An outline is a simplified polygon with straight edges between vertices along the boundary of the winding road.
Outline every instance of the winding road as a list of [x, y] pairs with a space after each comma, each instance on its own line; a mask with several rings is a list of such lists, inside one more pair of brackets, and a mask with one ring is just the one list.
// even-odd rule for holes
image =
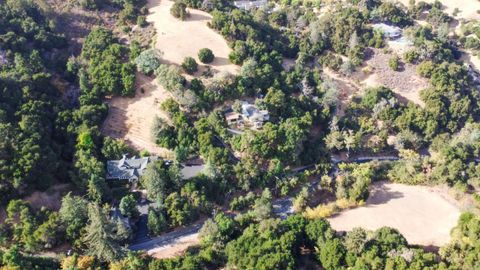
[[[129, 247], [129, 249], [135, 251], [144, 250], [148, 251], [171, 247], [178, 243], [181, 243], [193, 237], [198, 237], [198, 233], [204, 222], [202, 221], [192, 225], [170, 232], [161, 235], [153, 238], [146, 237], [136, 238], [133, 243]], [[294, 213], [293, 206], [293, 197], [279, 198], [273, 202], [273, 212], [283, 220]], [[375, 160], [382, 161], [392, 161], [400, 159], [395, 156], [363, 156], [353, 158], [348, 161], [349, 162], [363, 163]], [[331, 161], [333, 165], [346, 161], [332, 156]], [[309, 165], [294, 169], [297, 174], [308, 168], [313, 165]], [[313, 181], [310, 188], [314, 188], [314, 186], [318, 184], [318, 181]]]

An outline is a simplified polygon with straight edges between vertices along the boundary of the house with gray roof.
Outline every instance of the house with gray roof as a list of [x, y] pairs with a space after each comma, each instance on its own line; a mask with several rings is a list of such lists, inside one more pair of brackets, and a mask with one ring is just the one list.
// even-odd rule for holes
[[134, 182], [138, 181], [143, 174], [148, 164], [149, 163], [157, 159], [156, 157], [135, 157], [129, 158], [125, 155], [123, 155], [121, 160], [113, 160], [107, 161], [107, 171], [106, 180], [127, 180], [130, 182]]
[[270, 118], [267, 110], [261, 110], [256, 106], [247, 102], [242, 102], [240, 113], [234, 112], [229, 112], [225, 114], [225, 118], [229, 126], [235, 126], [239, 128], [244, 128], [245, 124], [246, 125], [254, 129], [262, 129], [264, 122], [269, 121]]

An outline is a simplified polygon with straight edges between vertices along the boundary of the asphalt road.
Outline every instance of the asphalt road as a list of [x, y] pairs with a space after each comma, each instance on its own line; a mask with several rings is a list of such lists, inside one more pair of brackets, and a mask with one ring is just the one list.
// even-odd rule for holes
[[[173, 244], [182, 240], [182, 238], [186, 238], [198, 233], [204, 222], [199, 222], [199, 223], [152, 238], [151, 238], [146, 235], [147, 228], [143, 226], [140, 229], [143, 233], [137, 233], [137, 238], [134, 239], [134, 243], [128, 248], [135, 251], [142, 250], [149, 250]], [[273, 203], [273, 212], [283, 220], [294, 213], [293, 206], [293, 198], [289, 197], [275, 200]], [[398, 160], [399, 158], [395, 156], [366, 156], [362, 157], [357, 157], [348, 161], [353, 162], [361, 163], [376, 160]], [[337, 160], [332, 157], [332, 163], [335, 164], [345, 161]], [[317, 181], [311, 183], [310, 189], [314, 188], [318, 183]], [[142, 213], [145, 219], [146, 217], [147, 209], [141, 209], [146, 213]], [[305, 168], [301, 167], [299, 172]], [[309, 166], [305, 166], [306, 169]], [[146, 221], [142, 222], [146, 224]]]
[[[135, 243], [129, 246], [129, 249], [134, 251], [145, 250], [150, 250], [164, 246], [171, 245], [177, 242], [181, 242], [182, 238], [186, 238], [198, 233], [202, 226], [203, 226], [204, 222], [199, 222], [199, 223], [180, 229], [167, 233], [161, 235], [153, 238], [144, 238], [136, 239]], [[282, 219], [286, 218], [290, 215], [294, 213], [293, 208], [293, 198], [285, 198], [274, 201], [273, 205], [273, 212], [277, 215]]]
[[187, 237], [192, 235], [198, 233], [200, 229], [203, 225], [203, 222], [202, 222], [177, 230], [173, 231], [151, 239], [145, 242], [138, 243], [133, 245], [129, 246], [129, 249], [134, 251], [143, 250], [149, 250], [164, 246], [173, 244], [178, 241], [180, 241], [183, 237]]

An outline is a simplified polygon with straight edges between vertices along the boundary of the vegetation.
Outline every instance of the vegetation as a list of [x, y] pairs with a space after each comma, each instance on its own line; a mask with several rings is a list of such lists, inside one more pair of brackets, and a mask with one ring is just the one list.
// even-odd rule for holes
[[139, 55], [136, 59], [135, 57], [135, 62], [139, 71], [147, 75], [151, 75], [160, 65], [161, 64], [160, 62], [162, 54], [163, 53], [156, 49], [151, 49], [143, 51]]
[[186, 10], [187, 6], [186, 4], [180, 1], [175, 1], [170, 10], [171, 15], [182, 20], [185, 20], [189, 15], [188, 11]]
[[[76, 50], [60, 26], [61, 18], [42, 1], [0, 1], [0, 203], [6, 218], [0, 226], [0, 269], [312, 269], [479, 269], [479, 217], [474, 213], [464, 213], [452, 233], [452, 241], [433, 254], [411, 244], [395, 229], [383, 227], [373, 232], [358, 228], [344, 234], [336, 233], [324, 218], [344, 209], [363, 205], [368, 198], [370, 184], [380, 180], [409, 184], [446, 184], [469, 196], [480, 191], [480, 138], [478, 81], [471, 69], [460, 62], [460, 49], [480, 50], [478, 23], [468, 22], [463, 24], [460, 38], [448, 35], [449, 16], [443, 12], [440, 2], [411, 4], [408, 8], [386, 1], [351, 1], [347, 6], [333, 5], [319, 17], [315, 12], [321, 3], [284, 1], [275, 6], [243, 11], [224, 1], [205, 1], [191, 0], [173, 3], [170, 14], [184, 21], [188, 16], [187, 7], [204, 9], [212, 14], [208, 25], [224, 37], [232, 50], [228, 59], [241, 67], [238, 75], [218, 73], [207, 66], [204, 74], [197, 74], [198, 65], [194, 58], [186, 57], [181, 67], [161, 63], [162, 52], [143, 47], [128, 34], [128, 46], [116, 36], [119, 29], [128, 30], [134, 23], [139, 25], [133, 33], [147, 26], [145, 2], [135, 0], [81, 0], [75, 8], [112, 12], [118, 28], [112, 31], [112, 24], [95, 27], [84, 37], [81, 52]], [[156, 144], [174, 152], [170, 160], [152, 157], [138, 182], [107, 180], [107, 161], [121, 159], [124, 154], [139, 155], [126, 142], [102, 135], [101, 131], [109, 108], [104, 98], [120, 96], [127, 98], [135, 95], [135, 71], [155, 78], [171, 96], [157, 106], [165, 113], [154, 121], [152, 137]], [[347, 102], [341, 88], [326, 77], [325, 67], [347, 81], [353, 78], [373, 48], [388, 46], [383, 33], [373, 30], [371, 24], [380, 22], [399, 26], [414, 46], [401, 57], [394, 56], [387, 63], [392, 70], [403, 72], [402, 61], [416, 66], [418, 74], [431, 84], [419, 94], [424, 106], [401, 102], [393, 91], [385, 87], [363, 88]], [[201, 245], [190, 249], [181, 257], [159, 260], [142, 253], [127, 252], [126, 247], [140, 226], [147, 226], [149, 236], [156, 236], [180, 226], [189, 226], [201, 218], [207, 219], [200, 232]], [[255, 128], [249, 123], [228, 126], [225, 116], [230, 111], [241, 113], [245, 99], [270, 116]], [[45, 207], [27, 202], [39, 194], [48, 194], [64, 186], [58, 205]], [[297, 213], [281, 220], [276, 217], [273, 205], [278, 198], [290, 198]], [[399, 160], [381, 163], [350, 162], [360, 155], [395, 155]], [[181, 172], [184, 165], [194, 160], [203, 160], [203, 172], [186, 180]], [[59, 260], [37, 256], [62, 246], [69, 246], [74, 253]], [[205, 64], [213, 63], [215, 56], [209, 48], [198, 51], [198, 59]], [[347, 158], [345, 163], [332, 163], [332, 153]], [[148, 213], [137, 211], [139, 202], [148, 203]], [[414, 22], [426, 13], [426, 27]], [[145, 197], [135, 190], [147, 190]], [[221, 212], [229, 207], [232, 214]]]
[[182, 65], [183, 70], [187, 73], [190, 74], [191, 74], [195, 73], [198, 69], [198, 65], [196, 62], [194, 58], [190, 57], [186, 57], [183, 62]]
[[199, 49], [198, 56], [199, 60], [203, 63], [210, 63], [214, 60], [214, 56], [213, 52], [209, 49], [208, 48], [204, 48], [200, 50]]

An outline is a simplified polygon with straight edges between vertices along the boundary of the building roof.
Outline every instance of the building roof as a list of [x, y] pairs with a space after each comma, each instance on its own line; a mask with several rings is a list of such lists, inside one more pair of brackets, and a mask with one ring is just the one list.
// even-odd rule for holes
[[246, 102], [242, 104], [242, 115], [246, 118], [252, 121], [262, 121], [268, 119], [268, 111], [266, 110], [260, 110], [254, 105], [253, 105]]
[[402, 30], [400, 27], [389, 25], [382, 23], [376, 23], [378, 24], [374, 24], [371, 26], [375, 29], [381, 30], [384, 34], [386, 37], [393, 38], [400, 37], [402, 34]]
[[259, 8], [264, 6], [268, 4], [267, 0], [257, 0], [255, 1], [234, 1], [234, 6], [235, 6], [240, 9], [249, 10], [253, 8]]
[[156, 157], [141, 157], [137, 158], [137, 157], [128, 158], [124, 154], [121, 160], [115, 160], [107, 161], [107, 179], [138, 179], [143, 173], [147, 166], [149, 162], [156, 159]]
[[226, 121], [227, 120], [234, 120], [239, 119], [241, 115], [239, 113], [233, 112], [229, 112], [225, 114]]

